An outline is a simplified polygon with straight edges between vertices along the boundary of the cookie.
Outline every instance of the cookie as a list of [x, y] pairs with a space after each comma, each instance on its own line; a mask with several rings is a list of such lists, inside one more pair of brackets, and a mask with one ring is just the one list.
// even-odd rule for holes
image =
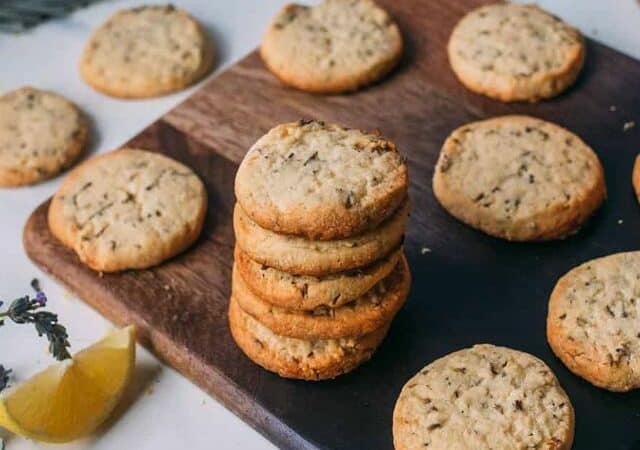
[[380, 259], [386, 257], [400, 246], [403, 240], [405, 228], [409, 213], [409, 204], [407, 200], [394, 215], [375, 229], [359, 236], [333, 241], [312, 241], [300, 237], [278, 234], [261, 227], [251, 220], [239, 205], [235, 207], [233, 220], [237, 246], [252, 259], [257, 262], [291, 274], [300, 275], [323, 276], [356, 269], [368, 266]]
[[585, 56], [585, 44], [579, 31], [535, 5], [523, 5], [511, 3], [498, 3], [477, 8], [466, 15], [454, 28], [448, 43], [448, 53], [450, 65], [461, 82], [472, 91], [503, 101], [535, 101], [556, 96], [573, 83], [582, 69]]
[[571, 448], [574, 432], [574, 412], [570, 400], [547, 365], [534, 356], [507, 348], [490, 345], [478, 345], [447, 355], [429, 364], [405, 384], [397, 401], [393, 415], [393, 437], [396, 450], [428, 449], [432, 450], [465, 449], [520, 449], [567, 450]]
[[80, 63], [80, 74], [87, 83], [97, 90], [108, 95], [125, 98], [141, 98], [157, 96], [180, 90], [192, 84], [204, 76], [211, 67], [213, 60], [213, 50], [198, 22], [185, 11], [170, 5], [165, 6], [144, 6], [117, 12], [92, 35], [83, 52]]
[[516, 241], [525, 241], [559, 239], [576, 232], [580, 227], [605, 200], [606, 192], [603, 168], [594, 152], [576, 135], [554, 124], [526, 116], [504, 116], [468, 124], [457, 129], [446, 139], [436, 166], [433, 181], [434, 194], [443, 207], [460, 220], [493, 236]]
[[235, 341], [248, 358], [264, 368], [283, 377], [307, 380], [319, 380], [330, 379], [351, 371], [371, 357], [386, 335], [388, 326], [359, 338], [348, 338], [324, 340], [307, 340], [278, 336], [241, 309], [233, 296], [230, 301], [229, 310], [230, 331]]
[[241, 163], [236, 176], [235, 191], [238, 202], [249, 217], [261, 227], [279, 233], [301, 236], [313, 240], [334, 240], [350, 237], [373, 229], [394, 212], [407, 196], [408, 178], [407, 168], [394, 143], [378, 135], [317, 121], [299, 121], [276, 126], [254, 144]]
[[156, 153], [133, 149], [123, 149], [93, 158], [79, 166], [67, 176], [54, 196], [49, 208], [48, 219], [50, 230], [59, 240], [76, 252], [80, 260], [96, 271], [113, 272], [128, 269], [140, 269], [154, 266], [183, 251], [195, 241], [201, 231], [207, 207], [207, 196], [203, 183], [189, 168], [178, 162]]
[[83, 151], [87, 140], [88, 130], [86, 122], [78, 110], [73, 104], [57, 94], [28, 87], [24, 87], [8, 93], [0, 97], [0, 186], [9, 187], [32, 184], [53, 177], [74, 163]]
[[597, 386], [614, 391], [627, 391], [640, 387], [640, 251], [615, 254], [590, 261], [571, 270], [558, 281], [550, 297], [547, 321], [547, 339], [553, 351], [571, 371]]
[[640, 154], [636, 159], [633, 171], [632, 180], [635, 192], [639, 202], [640, 202]]
[[410, 284], [410, 272], [404, 255], [394, 271], [386, 278], [361, 297], [348, 304], [335, 308], [323, 306], [309, 311], [288, 309], [270, 304], [252, 292], [234, 266], [232, 282], [232, 295], [243, 310], [278, 335], [303, 339], [337, 339], [345, 337], [358, 337], [372, 332], [391, 322], [394, 317], [407, 298]]
[[264, 36], [260, 51], [263, 60], [268, 68], [285, 84], [305, 91], [317, 93], [339, 93], [356, 90], [383, 77], [398, 63], [402, 54], [403, 42], [399, 29], [386, 12], [370, 0], [326, 0], [316, 6], [307, 6], [292, 4], [285, 6], [274, 18]]
[[402, 253], [402, 249], [395, 250], [388, 256], [363, 268], [321, 277], [297, 275], [293, 275], [265, 265], [255, 262], [236, 245], [235, 252], [235, 268], [253, 293], [271, 304], [286, 308], [310, 311], [323, 306], [335, 308], [351, 302], [363, 295], [391, 273], [400, 259]]

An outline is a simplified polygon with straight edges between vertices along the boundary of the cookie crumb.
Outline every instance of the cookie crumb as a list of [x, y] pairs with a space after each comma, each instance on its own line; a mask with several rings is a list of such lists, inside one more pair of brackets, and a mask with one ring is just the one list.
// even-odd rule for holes
[[617, 222], [619, 226], [620, 225], [624, 223], [623, 219], [619, 219]]
[[624, 123], [623, 128], [623, 132], [625, 132], [635, 127], [635, 122], [633, 121], [628, 121]]
[[431, 252], [433, 251], [429, 248], [427, 247], [422, 247], [420, 251], [422, 256], [423, 255], [424, 255]]
[[615, 105], [610, 105], [609, 107], [609, 111], [611, 112], [615, 112], [617, 109]]

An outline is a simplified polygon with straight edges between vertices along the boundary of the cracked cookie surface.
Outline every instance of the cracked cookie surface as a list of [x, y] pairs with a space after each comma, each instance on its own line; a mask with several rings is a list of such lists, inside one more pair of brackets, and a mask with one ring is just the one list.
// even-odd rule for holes
[[405, 384], [397, 401], [393, 416], [393, 437], [396, 450], [432, 449], [437, 450], [506, 450], [516, 449], [567, 450], [571, 448], [574, 432], [574, 411], [568, 397], [547, 365], [532, 355], [507, 348], [484, 344], [452, 353], [429, 364]]
[[308, 311], [284, 308], [273, 305], [262, 299], [251, 291], [235, 266], [233, 270], [232, 294], [242, 309], [278, 335], [303, 339], [335, 339], [347, 337], [358, 337], [372, 332], [391, 322], [407, 298], [410, 284], [410, 272], [404, 255], [392, 273], [362, 296], [348, 304], [334, 308], [324, 306]]
[[203, 184], [192, 170], [180, 163], [159, 154], [135, 149], [121, 149], [91, 159], [81, 165], [67, 176], [53, 198], [49, 208], [48, 221], [52, 233], [66, 245], [74, 250], [82, 261], [94, 270], [106, 272], [146, 268], [156, 265], [186, 249], [197, 239], [203, 224], [207, 207], [207, 195]]
[[161, 95], [184, 88], [200, 79], [211, 67], [213, 60], [213, 49], [199, 24], [185, 11], [168, 5], [166, 6], [144, 6], [120, 11], [115, 14], [94, 33], [85, 47], [80, 63], [80, 72], [84, 80], [97, 90], [112, 96], [128, 98], [141, 98]]
[[235, 298], [231, 297], [229, 307], [229, 320], [231, 334], [238, 345], [248, 358], [262, 367], [283, 377], [308, 380], [317, 380], [330, 379], [351, 371], [369, 359], [385, 337], [388, 330], [388, 325], [360, 338], [348, 338], [321, 340], [306, 340], [280, 336], [274, 333], [241, 309]]
[[88, 134], [88, 126], [78, 110], [73, 104], [57, 94], [28, 87], [24, 87], [8, 93], [0, 97], [0, 186], [10, 187], [32, 184], [53, 177], [76, 161], [84, 149]]
[[640, 387], [640, 251], [615, 254], [590, 261], [573, 269], [559, 280], [550, 298], [547, 322], [547, 335], [549, 343], [554, 352], [570, 370], [597, 386], [614, 391], [626, 391]]
[[401, 245], [404, 237], [405, 228], [409, 214], [409, 204], [408, 199], [396, 212], [395, 214], [375, 229], [355, 237], [329, 241], [313, 241], [301, 237], [279, 234], [260, 227], [247, 216], [240, 205], [235, 205], [233, 222], [237, 245], [252, 259], [257, 262], [291, 274], [300, 275], [324, 276], [369, 266], [377, 260], [387, 256]]
[[276, 126], [255, 143], [244, 158], [237, 172], [235, 186], [237, 201], [249, 217], [263, 228], [279, 233], [301, 236], [314, 240], [333, 240], [357, 235], [374, 228], [393, 213], [407, 196], [408, 178], [407, 167], [395, 144], [379, 135], [317, 121], [299, 121]]
[[471, 123], [456, 129], [445, 141], [436, 165], [433, 181], [434, 194], [443, 207], [460, 220], [491, 235], [510, 240], [524, 241], [562, 238], [577, 231], [606, 198], [606, 191], [603, 168], [594, 152], [576, 135], [554, 124], [526, 116], [504, 116], [492, 119]]
[[285, 6], [272, 21], [264, 36], [260, 51], [263, 60], [269, 69], [283, 82], [299, 89], [319, 93], [337, 93], [351, 91], [380, 79], [394, 68], [402, 54], [402, 37], [397, 26], [385, 11], [370, 0], [325, 0], [315, 7], [292, 4]]
[[302, 310], [311, 310], [324, 306], [335, 308], [355, 300], [363, 295], [392, 272], [400, 259], [402, 252], [401, 248], [368, 266], [350, 271], [319, 277], [299, 275], [293, 275], [254, 261], [236, 245], [235, 252], [235, 262], [237, 270], [253, 293], [271, 304], [287, 308]]
[[521, 100], [534, 101], [555, 96], [564, 90], [575, 81], [583, 65], [585, 54], [585, 46], [580, 32], [556, 17], [534, 5], [522, 5], [510, 3], [501, 3], [479, 7], [467, 14], [455, 27], [448, 44], [449, 61], [454, 72], [463, 84], [473, 91], [504, 101], [516, 101]]

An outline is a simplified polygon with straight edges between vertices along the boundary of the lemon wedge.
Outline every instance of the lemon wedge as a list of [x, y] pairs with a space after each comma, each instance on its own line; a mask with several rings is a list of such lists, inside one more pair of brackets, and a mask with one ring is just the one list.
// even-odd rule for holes
[[108, 417], [118, 402], [131, 376], [135, 362], [135, 331], [132, 326], [109, 333], [104, 339], [74, 355], [71, 359], [54, 364], [23, 383], [7, 390], [0, 395], [0, 426], [16, 434], [35, 440], [54, 443], [68, 442], [91, 433]]

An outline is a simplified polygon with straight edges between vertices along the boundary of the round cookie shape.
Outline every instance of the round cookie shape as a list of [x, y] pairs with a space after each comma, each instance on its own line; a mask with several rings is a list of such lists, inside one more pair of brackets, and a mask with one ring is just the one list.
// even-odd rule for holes
[[0, 186], [11, 187], [33, 184], [55, 176], [75, 162], [83, 151], [88, 137], [88, 127], [79, 110], [69, 101], [54, 93], [28, 87], [24, 87], [0, 96]]
[[313, 381], [331, 379], [351, 371], [369, 359], [383, 340], [388, 330], [388, 325], [360, 338], [347, 338], [323, 340], [306, 340], [280, 336], [275, 334], [240, 308], [235, 298], [231, 297], [229, 308], [230, 331], [235, 341], [248, 358], [265, 369], [274, 372], [283, 377]]
[[81, 261], [96, 271], [113, 272], [129, 269], [141, 269], [154, 266], [183, 251], [196, 240], [202, 228], [207, 208], [207, 195], [203, 184], [192, 170], [180, 163], [159, 154], [135, 149], [121, 149], [91, 159], [76, 168], [63, 182], [53, 198], [49, 208], [48, 219], [50, 230], [61, 241], [76, 252]]
[[404, 237], [405, 228], [409, 214], [409, 203], [407, 200], [395, 214], [377, 228], [355, 237], [331, 241], [312, 241], [304, 238], [279, 234], [262, 228], [250, 219], [239, 205], [235, 205], [233, 221], [237, 246], [252, 259], [261, 264], [295, 275], [307, 275], [319, 277], [369, 266], [376, 261], [387, 256], [401, 245]]
[[243, 160], [236, 175], [235, 190], [237, 200], [247, 215], [261, 227], [278, 233], [301, 236], [313, 240], [334, 240], [354, 236], [374, 228], [394, 212], [407, 196], [408, 178], [407, 167], [394, 143], [378, 135], [317, 121], [299, 121], [276, 126], [254, 144]]
[[378, 80], [391, 71], [401, 58], [403, 45], [401, 34], [396, 24], [385, 11], [370, 0], [326, 0], [315, 6], [292, 4], [285, 6], [274, 18], [264, 36], [260, 51], [261, 56], [267, 67], [284, 83], [301, 90], [317, 93], [339, 93], [352, 91]]
[[640, 155], [638, 155], [635, 162], [632, 177], [632, 181], [636, 195], [638, 198], [639, 203], [640, 201]]
[[396, 314], [407, 298], [410, 284], [410, 273], [406, 260], [403, 256], [401, 261], [390, 275], [361, 297], [349, 304], [335, 308], [319, 307], [310, 311], [294, 310], [271, 305], [252, 292], [234, 266], [232, 288], [232, 295], [243, 310], [278, 335], [303, 339], [337, 339], [345, 337], [358, 337], [372, 332], [391, 322]]
[[170, 5], [164, 6], [145, 6], [119, 11], [94, 32], [85, 48], [80, 61], [80, 74], [87, 83], [97, 90], [110, 96], [126, 98], [141, 98], [158, 96], [182, 89], [197, 81], [207, 73], [213, 63], [213, 50], [199, 23], [185, 11]]
[[535, 5], [523, 5], [511, 3], [497, 3], [475, 9], [462, 18], [452, 32], [448, 45], [449, 62], [455, 74], [466, 87], [475, 92], [503, 101], [533, 101], [553, 97], [563, 91], [575, 81], [584, 63], [585, 47], [583, 39], [579, 31]]
[[484, 344], [452, 353], [429, 364], [405, 384], [396, 403], [393, 415], [393, 437], [395, 450], [431, 449], [435, 450], [456, 449], [514, 449], [569, 450], [572, 444], [575, 424], [573, 407], [568, 397], [547, 365], [534, 356], [507, 348]]
[[571, 371], [595, 385], [609, 390], [621, 392], [640, 388], [640, 251], [610, 255], [590, 261], [571, 270], [559, 280], [550, 298], [547, 322], [547, 339], [553, 351]]
[[433, 179], [434, 194], [443, 207], [456, 218], [491, 235], [513, 241], [529, 241], [559, 239], [576, 232], [607, 197], [603, 168], [596, 155], [579, 137], [557, 125], [527, 116], [504, 116], [468, 124], [457, 129], [446, 139], [437, 162]]
[[247, 287], [257, 296], [274, 305], [286, 308], [310, 311], [322, 306], [334, 308], [350, 303], [363, 295], [391, 273], [397, 265], [402, 253], [401, 248], [368, 266], [362, 268], [321, 277], [290, 274], [254, 261], [236, 245], [235, 252], [235, 268], [246, 283]]

